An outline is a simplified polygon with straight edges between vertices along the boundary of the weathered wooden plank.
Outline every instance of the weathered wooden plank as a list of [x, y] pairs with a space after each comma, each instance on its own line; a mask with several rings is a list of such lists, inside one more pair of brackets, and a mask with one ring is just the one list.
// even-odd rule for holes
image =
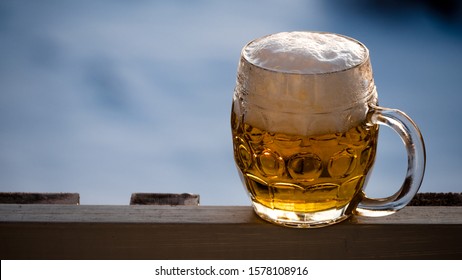
[[0, 192], [0, 204], [63, 204], [78, 205], [80, 202], [80, 195], [77, 193], [42, 193], [20, 192]]
[[[213, 224], [218, 223], [238, 224], [247, 223], [259, 223], [263, 222], [253, 213], [252, 207], [247, 206], [169, 206], [147, 205], [132, 205], [128, 206], [118, 205], [82, 205], [78, 206], [70, 205], [38, 205], [0, 204], [0, 222], [56, 222], [121, 223], [170, 223], [174, 224], [195, 223]], [[354, 217], [347, 222], [354, 224], [462, 224], [462, 207], [457, 206], [451, 207], [429, 206], [425, 207], [406, 207], [402, 210], [392, 215], [378, 218]]]
[[462, 193], [451, 193], [453, 192], [445, 193], [434, 193], [428, 192], [430, 193], [417, 193], [410, 202], [407, 206], [462, 206]]
[[0, 205], [0, 258], [5, 259], [462, 259], [462, 207], [407, 207], [397, 214], [388, 217], [375, 219], [355, 217], [337, 225], [315, 229], [293, 229], [272, 225], [257, 218], [250, 207], [190, 206], [106, 206]]
[[200, 197], [198, 194], [180, 193], [182, 194], [172, 193], [132, 193], [130, 201], [130, 205], [191, 205], [198, 206], [200, 201]]

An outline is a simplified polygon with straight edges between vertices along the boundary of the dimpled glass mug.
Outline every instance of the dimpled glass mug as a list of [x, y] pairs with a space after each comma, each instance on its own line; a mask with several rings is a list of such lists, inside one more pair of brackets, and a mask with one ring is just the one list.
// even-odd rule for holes
[[[382, 216], [394, 213], [405, 206], [413, 197], [420, 187], [425, 169], [425, 147], [420, 131], [413, 121], [401, 111], [379, 107], [373, 77], [368, 50], [362, 43], [342, 35], [320, 32], [284, 32], [266, 36], [252, 41], [243, 48], [238, 68], [237, 80], [234, 92], [231, 117], [234, 157], [241, 178], [250, 196], [255, 211], [261, 218], [274, 223], [291, 227], [319, 227], [338, 223], [353, 214], [364, 216]], [[405, 145], [408, 156], [408, 170], [401, 188], [393, 195], [387, 198], [376, 199], [368, 198], [363, 191], [374, 162], [378, 137], [378, 128], [380, 124], [389, 126], [399, 134]]]

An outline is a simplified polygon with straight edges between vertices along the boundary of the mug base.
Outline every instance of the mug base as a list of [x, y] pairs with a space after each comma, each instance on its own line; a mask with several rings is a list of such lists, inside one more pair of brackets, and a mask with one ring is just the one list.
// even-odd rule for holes
[[256, 202], [252, 202], [254, 210], [258, 216], [265, 220], [278, 225], [294, 228], [317, 228], [335, 224], [347, 219], [350, 215], [346, 213], [346, 211], [349, 205], [348, 204], [342, 208], [338, 209], [331, 209], [323, 211], [313, 212], [298, 212], [275, 209], [271, 209]]

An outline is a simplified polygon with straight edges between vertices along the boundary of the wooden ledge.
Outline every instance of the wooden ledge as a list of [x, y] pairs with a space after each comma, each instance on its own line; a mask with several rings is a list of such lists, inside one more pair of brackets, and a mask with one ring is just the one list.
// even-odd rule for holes
[[407, 207], [392, 216], [377, 218], [354, 217], [337, 225], [315, 229], [291, 229], [273, 225], [259, 219], [248, 206], [144, 206], [137, 205], [123, 206], [59, 205], [29, 205], [9, 204], [0, 206], [0, 258], [5, 259], [462, 259], [462, 207]]

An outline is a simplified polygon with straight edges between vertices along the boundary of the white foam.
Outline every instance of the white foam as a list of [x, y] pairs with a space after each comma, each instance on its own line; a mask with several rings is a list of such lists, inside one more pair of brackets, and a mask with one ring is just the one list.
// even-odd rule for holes
[[246, 45], [242, 52], [243, 57], [239, 65], [239, 73], [236, 90], [235, 107], [241, 106], [240, 112], [244, 114], [248, 123], [269, 131], [308, 135], [313, 135], [345, 131], [363, 121], [367, 112], [367, 100], [376, 97], [375, 88], [367, 48], [357, 41], [341, 35], [311, 32], [285, 32], [267, 36], [253, 41]]
[[355, 66], [364, 61], [367, 57], [367, 49], [360, 43], [349, 38], [334, 34], [326, 33], [304, 32], [283, 32], [264, 37], [248, 44], [244, 50], [244, 55], [249, 62], [255, 65], [268, 69], [281, 71], [289, 73], [293, 73], [310, 74], [334, 72], [344, 70]]

